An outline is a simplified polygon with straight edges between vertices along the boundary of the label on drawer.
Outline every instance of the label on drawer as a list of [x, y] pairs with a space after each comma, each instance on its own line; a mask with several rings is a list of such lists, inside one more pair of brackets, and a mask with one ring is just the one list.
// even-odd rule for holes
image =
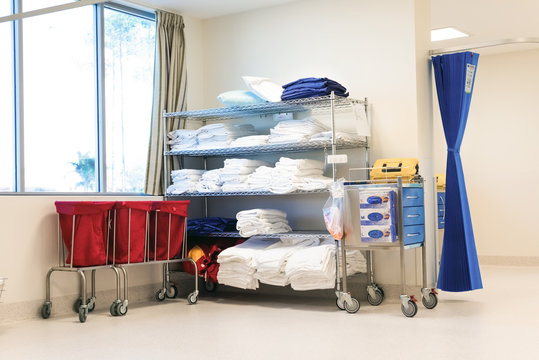
[[327, 158], [327, 163], [330, 164], [343, 164], [348, 163], [348, 159], [347, 154], [339, 154], [337, 155], [328, 155]]

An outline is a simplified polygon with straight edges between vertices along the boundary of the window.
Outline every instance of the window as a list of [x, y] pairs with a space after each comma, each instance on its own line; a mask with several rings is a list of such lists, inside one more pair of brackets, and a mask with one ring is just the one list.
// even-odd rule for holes
[[154, 21], [128, 14], [113, 9], [105, 8], [104, 14], [105, 24], [105, 104], [107, 164], [107, 190], [114, 192], [139, 192], [143, 191], [148, 150], [146, 146], [149, 142], [150, 128], [148, 120], [151, 116], [153, 84], [153, 73], [155, 34]]
[[[107, 2], [107, 3], [81, 7], [25, 18], [21, 21], [22, 27], [14, 27], [13, 22], [0, 23], [0, 45], [13, 51], [0, 53], [0, 188], [0, 192], [20, 191], [25, 192], [143, 192], [151, 116], [155, 35], [154, 14]], [[68, 0], [5, 0], [0, 3], [0, 16], [10, 14], [17, 4], [21, 4], [24, 12], [72, 2]], [[18, 132], [23, 136], [20, 143], [16, 141]], [[15, 71], [20, 68], [21, 78]]]

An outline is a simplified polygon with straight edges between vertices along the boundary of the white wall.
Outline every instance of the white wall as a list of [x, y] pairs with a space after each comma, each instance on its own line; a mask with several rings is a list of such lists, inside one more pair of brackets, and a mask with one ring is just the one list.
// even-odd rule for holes
[[[419, 157], [419, 134], [417, 106], [426, 106], [424, 101], [417, 102], [416, 65], [423, 69], [427, 68], [426, 56], [420, 65], [416, 64], [416, 31], [423, 31], [427, 35], [417, 39], [428, 38], [429, 21], [421, 21], [421, 25], [416, 29], [415, 16], [421, 16], [430, 19], [430, 10], [426, 1], [400, 0], [367, 1], [339, 0], [332, 1], [312, 0], [298, 2], [204, 21], [204, 33], [205, 107], [220, 107], [215, 97], [222, 92], [246, 88], [240, 76], [248, 75], [269, 77], [282, 84], [304, 77], [329, 77], [342, 83], [354, 98], [369, 97], [373, 127], [372, 159], [396, 157]], [[295, 228], [323, 228], [321, 208], [327, 196], [286, 201], [281, 198], [226, 201], [210, 200], [221, 213], [212, 215], [229, 215], [242, 206], [253, 207], [257, 206], [276, 207], [287, 211], [292, 224]], [[399, 283], [397, 252], [390, 254], [377, 254], [377, 280], [383, 283]], [[416, 4], [425, 10], [416, 12]]]
[[[539, 243], [537, 234], [533, 226], [536, 222], [536, 204], [539, 199], [539, 190], [537, 186], [539, 171], [534, 157], [539, 153], [539, 118], [537, 108], [537, 100], [539, 96], [539, 50], [489, 55], [480, 55], [469, 116], [461, 150], [461, 154], [464, 170], [478, 255], [482, 258], [489, 257], [535, 257], [534, 263], [539, 264]], [[435, 100], [435, 140], [436, 172], [445, 172], [446, 147], [436, 98]]]

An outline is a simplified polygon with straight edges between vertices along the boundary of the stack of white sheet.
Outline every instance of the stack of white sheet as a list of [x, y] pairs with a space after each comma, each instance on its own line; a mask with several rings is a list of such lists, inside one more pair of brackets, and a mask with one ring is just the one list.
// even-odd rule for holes
[[202, 175], [205, 171], [204, 170], [190, 169], [183, 169], [179, 170], [173, 170], [171, 173], [173, 184], [168, 187], [167, 193], [177, 194], [181, 194], [187, 192], [195, 192], [197, 188], [197, 185]]
[[[364, 135], [363, 137], [356, 134], [337, 131], [335, 135], [336, 139], [336, 140], [345, 141], [356, 141], [363, 140], [365, 139]], [[328, 141], [332, 139], [332, 132], [330, 131], [326, 131], [314, 134], [310, 137], [310, 141]]]
[[220, 175], [222, 171], [222, 167], [218, 169], [215, 169], [204, 172], [202, 175], [196, 186], [196, 190], [201, 193], [210, 192], [220, 192], [222, 183], [220, 179]]
[[271, 285], [280, 286], [287, 286], [290, 282], [285, 272], [285, 268], [289, 257], [298, 249], [311, 246], [317, 246], [319, 243], [319, 239], [315, 237], [311, 237], [309, 238], [302, 238], [297, 241], [289, 242], [284, 239], [276, 243], [257, 253], [255, 257], [256, 265], [256, 272], [254, 275], [260, 282]]
[[[366, 260], [360, 250], [346, 250], [346, 262], [347, 266], [346, 268], [348, 276], [358, 273], [365, 273], [367, 270], [366, 264]], [[339, 249], [339, 264], [340, 266], [339, 275], [342, 274], [342, 257]]]
[[328, 128], [317, 120], [311, 117], [301, 120], [288, 120], [279, 122], [274, 128], [270, 129], [270, 136], [267, 143], [274, 144], [279, 144], [292, 143], [307, 142], [313, 134], [323, 132], [328, 130]]
[[197, 130], [180, 129], [168, 133], [167, 135], [169, 139], [168, 144], [171, 145], [170, 150], [172, 151], [176, 151], [195, 148], [197, 145]]
[[250, 175], [248, 177], [245, 184], [245, 188], [250, 191], [270, 191], [270, 187], [272, 179], [272, 176], [275, 170], [273, 167], [266, 166], [262, 166], [258, 168]]
[[247, 136], [241, 137], [236, 139], [230, 143], [230, 147], [243, 147], [256, 146], [265, 145], [268, 143], [269, 135], [253, 135], [251, 136]]
[[257, 168], [268, 165], [266, 162], [249, 159], [226, 159], [224, 162], [224, 166], [221, 170], [220, 176], [221, 186], [222, 190], [227, 192], [240, 191], [247, 191], [245, 184], [249, 175], [256, 171]]
[[256, 133], [253, 124], [240, 124], [236, 125], [230, 124], [217, 123], [204, 126], [197, 130], [197, 140], [198, 144], [197, 149], [202, 149], [225, 148], [229, 146], [230, 142], [240, 137], [255, 135]]
[[274, 209], [252, 209], [250, 210], [241, 211], [237, 213], [236, 217], [238, 221], [236, 227], [242, 237], [248, 237], [260, 234], [264, 234], [285, 233], [291, 231], [291, 229], [286, 218], [286, 213], [282, 211]]
[[325, 165], [323, 162], [307, 159], [293, 159], [282, 157], [275, 165], [275, 170], [272, 174], [270, 191], [281, 194], [301, 190], [309, 191], [326, 189], [332, 183], [332, 179], [322, 175]]
[[256, 265], [255, 258], [257, 253], [279, 241], [279, 239], [252, 238], [239, 245], [225, 249], [219, 255], [217, 261], [220, 265], [217, 278], [219, 283], [244, 289], [257, 289], [259, 284], [254, 275], [256, 271]]

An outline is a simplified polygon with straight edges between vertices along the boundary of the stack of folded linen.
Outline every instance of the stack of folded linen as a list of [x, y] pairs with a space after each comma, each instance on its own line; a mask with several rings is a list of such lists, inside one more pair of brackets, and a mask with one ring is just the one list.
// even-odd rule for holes
[[223, 169], [219, 168], [220, 169], [215, 169], [204, 172], [202, 175], [196, 186], [196, 190], [201, 193], [216, 192], [220, 192], [222, 183], [220, 179], [220, 175]]
[[168, 144], [171, 145], [170, 150], [172, 151], [176, 151], [195, 148], [197, 145], [197, 130], [179, 129], [168, 133], [167, 135], [169, 139]]
[[217, 277], [219, 283], [244, 289], [257, 289], [259, 284], [257, 279], [253, 276], [256, 272], [256, 266], [255, 257], [257, 253], [279, 241], [278, 239], [251, 238], [241, 244], [223, 250], [218, 256], [217, 261], [220, 265]]
[[319, 244], [319, 239], [315, 237], [311, 237], [307, 238], [302, 238], [294, 242], [287, 242], [285, 238], [278, 242], [257, 253], [255, 257], [256, 265], [256, 272], [254, 275], [260, 282], [271, 285], [280, 286], [285, 286], [290, 283], [285, 271], [285, 269], [288, 259], [297, 249], [310, 246], [315, 246]]
[[285, 233], [291, 231], [291, 229], [286, 218], [286, 213], [282, 211], [274, 209], [252, 209], [238, 212], [236, 216], [238, 222], [236, 227], [242, 237], [248, 237], [260, 234], [264, 234]]
[[[366, 260], [360, 250], [346, 250], [346, 265], [347, 275], [352, 275], [358, 273], [364, 273], [367, 271]], [[339, 263], [340, 267], [339, 274], [342, 274], [342, 256], [339, 250]]]
[[180, 170], [173, 170], [171, 173], [173, 184], [168, 187], [167, 193], [177, 194], [181, 194], [187, 192], [195, 192], [196, 190], [197, 184], [205, 170], [189, 169], [182, 169]]
[[261, 166], [256, 169], [251, 175], [249, 175], [244, 184], [245, 191], [270, 191], [270, 188], [272, 176], [275, 171], [275, 168], [267, 166]]
[[265, 145], [268, 143], [269, 135], [252, 135], [250, 136], [245, 136], [238, 138], [234, 140], [230, 143], [230, 147], [245, 147], [256, 146]]
[[317, 246], [301, 248], [294, 252], [288, 259], [285, 269], [286, 275], [290, 281], [291, 287], [295, 290], [329, 289], [335, 287], [335, 274], [336, 270], [335, 261], [335, 245], [333, 240], [329, 239], [322, 242]]
[[230, 142], [240, 137], [255, 135], [256, 133], [253, 124], [240, 124], [236, 125], [230, 124], [217, 123], [204, 126], [197, 130], [197, 149], [204, 149], [225, 148], [229, 146]]
[[[345, 141], [356, 141], [364, 139], [364, 137], [362, 137], [356, 134], [337, 131], [335, 134], [336, 140]], [[309, 141], [328, 141], [332, 139], [332, 132], [330, 131], [326, 131], [314, 134], [311, 136]]]
[[338, 96], [347, 97], [348, 95], [346, 88], [337, 82], [327, 78], [303, 78], [282, 86], [284, 90], [281, 96], [281, 100], [288, 100], [329, 95], [332, 91]]
[[292, 192], [298, 190], [304, 190], [309, 191], [325, 189], [332, 183], [332, 179], [327, 177], [322, 176], [325, 165], [323, 162], [307, 159], [293, 159], [282, 157], [275, 165], [275, 169], [272, 175], [270, 187], [271, 192], [280, 194]]
[[326, 131], [329, 129], [317, 120], [310, 117], [302, 120], [288, 120], [279, 122], [276, 126], [270, 129], [270, 135], [267, 143], [274, 144], [298, 143], [309, 141], [310, 137], [315, 134]]
[[249, 159], [226, 159], [224, 162], [224, 166], [221, 170], [220, 175], [221, 186], [222, 190], [227, 192], [232, 191], [247, 191], [245, 184], [249, 175], [256, 171], [257, 168], [269, 165], [266, 162]]
[[236, 230], [237, 219], [233, 218], [213, 217], [208, 217], [204, 218], [188, 219], [187, 222], [187, 232], [194, 236], [210, 233], [219, 232], [231, 232]]

